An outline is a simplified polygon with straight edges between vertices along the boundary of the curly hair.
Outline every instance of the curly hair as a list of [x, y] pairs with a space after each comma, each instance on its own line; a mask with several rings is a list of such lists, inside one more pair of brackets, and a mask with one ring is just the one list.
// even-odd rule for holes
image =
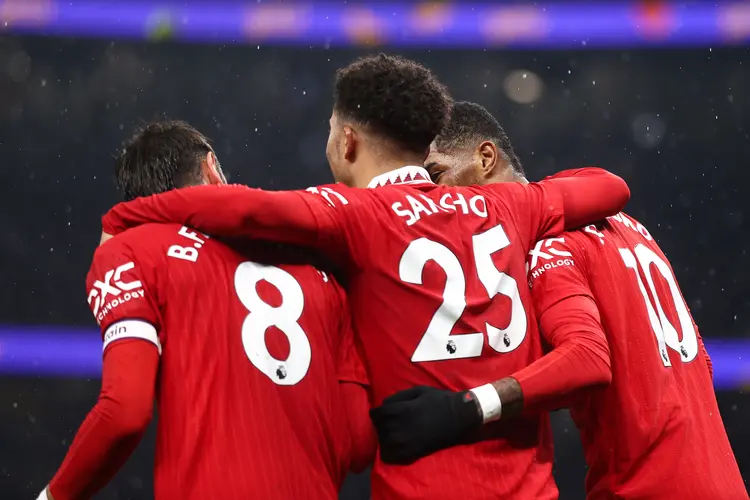
[[450, 119], [447, 124], [434, 141], [438, 151], [447, 152], [463, 147], [476, 147], [483, 141], [491, 141], [506, 155], [511, 167], [518, 174], [525, 175], [522, 164], [515, 152], [509, 138], [503, 128], [491, 113], [481, 105], [465, 101], [458, 101], [453, 104]]
[[446, 88], [429, 69], [414, 61], [381, 53], [377, 55], [360, 58], [336, 72], [334, 99], [334, 111], [340, 116], [358, 123], [409, 151], [421, 154], [428, 150], [430, 144], [445, 125], [449, 116], [452, 100]]
[[173, 189], [201, 183], [201, 162], [206, 154], [214, 151], [205, 136], [184, 121], [157, 121], [145, 125], [137, 130], [132, 137], [125, 142], [116, 162], [115, 172], [118, 190], [122, 192], [125, 200], [131, 200], [137, 197], [160, 193]]

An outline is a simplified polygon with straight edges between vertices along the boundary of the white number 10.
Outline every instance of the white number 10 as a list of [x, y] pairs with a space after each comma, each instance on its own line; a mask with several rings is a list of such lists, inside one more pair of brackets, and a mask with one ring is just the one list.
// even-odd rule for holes
[[[406, 283], [421, 285], [423, 270], [428, 261], [434, 261], [446, 273], [446, 281], [443, 293], [443, 302], [433, 316], [411, 359], [414, 362], [420, 362], [477, 357], [481, 355], [484, 343], [484, 334], [480, 332], [451, 335], [451, 331], [466, 308], [466, 282], [462, 266], [455, 254], [442, 244], [425, 238], [420, 238], [411, 242], [402, 256], [399, 266], [399, 278]], [[488, 343], [497, 352], [504, 353], [512, 351], [520, 345], [526, 336], [527, 320], [516, 280], [507, 274], [497, 270], [492, 260], [492, 254], [511, 244], [502, 226], [498, 225], [472, 238], [474, 255], [478, 277], [491, 299], [499, 293], [508, 297], [512, 305], [510, 322], [506, 329], [501, 329], [486, 323]]]
[[[634, 252], [628, 249], [618, 249], [626, 267], [634, 270], [638, 285], [644, 300], [650, 322], [655, 335], [660, 356], [664, 366], [671, 367], [671, 362], [666, 349], [667, 346], [676, 351], [680, 354], [680, 359], [685, 363], [692, 361], [698, 353], [697, 335], [689, 313], [681, 295], [675, 279], [667, 264], [658, 255], [645, 245], [639, 244], [634, 247]], [[680, 340], [678, 332], [665, 315], [664, 310], [656, 291], [650, 268], [652, 263], [666, 281], [670, 291], [682, 332], [682, 340]], [[649, 299], [646, 289], [638, 269], [639, 263], [647, 282], [656, 310]]]

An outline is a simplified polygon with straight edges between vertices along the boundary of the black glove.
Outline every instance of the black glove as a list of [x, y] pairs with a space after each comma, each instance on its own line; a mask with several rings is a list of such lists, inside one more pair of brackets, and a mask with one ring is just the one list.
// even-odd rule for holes
[[380, 455], [383, 462], [390, 464], [410, 464], [421, 458], [440, 450], [460, 443], [482, 424], [481, 410], [473, 394], [469, 391], [457, 392], [422, 386], [418, 386], [397, 393], [385, 399], [382, 405], [369, 411], [378, 435], [380, 446]]

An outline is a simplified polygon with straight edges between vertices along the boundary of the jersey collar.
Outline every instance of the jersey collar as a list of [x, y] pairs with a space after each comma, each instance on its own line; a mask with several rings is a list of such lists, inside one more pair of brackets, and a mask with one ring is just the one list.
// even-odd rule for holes
[[375, 188], [388, 185], [407, 184], [433, 184], [428, 173], [423, 167], [415, 166], [405, 166], [397, 169], [374, 177], [367, 186], [369, 188]]

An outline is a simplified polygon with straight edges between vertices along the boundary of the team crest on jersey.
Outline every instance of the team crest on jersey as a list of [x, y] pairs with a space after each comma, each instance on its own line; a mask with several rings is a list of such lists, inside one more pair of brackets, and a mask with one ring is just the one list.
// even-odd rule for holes
[[526, 268], [530, 283], [547, 271], [558, 267], [571, 266], [575, 265], [572, 254], [569, 251], [561, 249], [555, 245], [565, 244], [565, 239], [562, 237], [558, 238], [551, 238], [539, 241], [529, 253]]
[[144, 293], [142, 282], [134, 279], [128, 280], [126, 274], [132, 271], [135, 267], [134, 262], [128, 262], [106, 272], [104, 276], [103, 280], [95, 280], [90, 291], [87, 299], [97, 323], [100, 323], [109, 312], [122, 304], [131, 300], [144, 298], [145, 292]]

